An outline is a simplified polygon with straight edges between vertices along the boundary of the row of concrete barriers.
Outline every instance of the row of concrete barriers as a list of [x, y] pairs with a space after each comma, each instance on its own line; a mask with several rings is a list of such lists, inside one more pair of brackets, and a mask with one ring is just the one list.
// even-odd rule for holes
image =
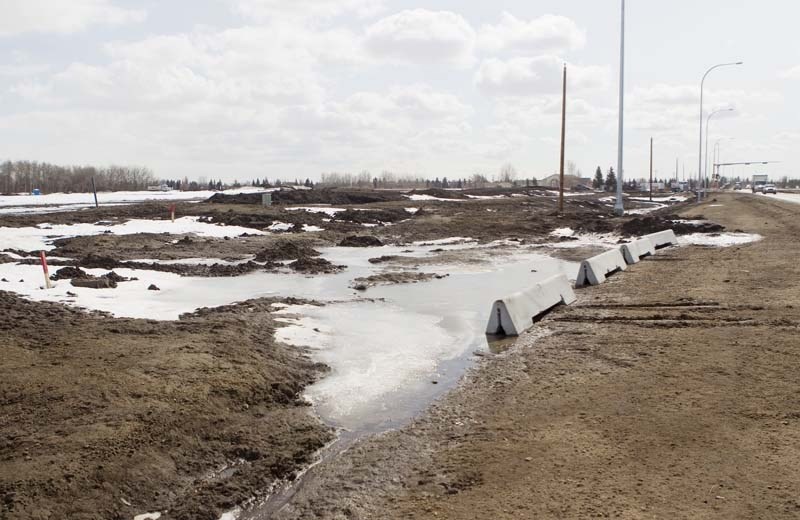
[[[530, 328], [536, 320], [554, 307], [563, 304], [568, 305], [574, 302], [576, 298], [573, 288], [565, 275], [559, 274], [548, 278], [525, 290], [515, 293], [493, 303], [486, 333], [490, 335], [500, 335], [515, 336]], [[677, 237], [672, 229], [647, 235], [585, 260], [581, 262], [575, 286], [597, 285], [603, 282], [613, 273], [625, 270], [628, 265], [637, 263], [643, 259], [654, 254], [656, 250], [677, 244]]]

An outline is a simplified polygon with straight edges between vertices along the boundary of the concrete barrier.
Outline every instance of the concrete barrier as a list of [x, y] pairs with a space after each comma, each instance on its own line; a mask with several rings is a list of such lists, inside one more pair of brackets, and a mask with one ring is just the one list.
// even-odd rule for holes
[[652, 255], [655, 253], [655, 248], [653, 245], [652, 241], [646, 238], [643, 238], [621, 245], [621, 251], [626, 262], [629, 265], [637, 263], [644, 257]]
[[493, 305], [485, 333], [492, 335], [504, 334], [510, 336], [517, 336], [532, 326], [535, 318], [540, 316], [558, 304], [572, 304], [577, 299], [568, 279], [563, 274], [550, 277], [525, 290], [513, 294], [508, 297], [498, 300]]
[[671, 229], [663, 231], [646, 235], [641, 238], [649, 239], [652, 243], [654, 248], [658, 249], [678, 244], [677, 238], [673, 230]]
[[597, 285], [605, 281], [608, 276], [613, 273], [619, 271], [623, 271], [628, 268], [620, 248], [615, 248], [583, 261], [580, 266], [576, 282], [576, 287], [581, 287], [588, 284], [593, 285]]

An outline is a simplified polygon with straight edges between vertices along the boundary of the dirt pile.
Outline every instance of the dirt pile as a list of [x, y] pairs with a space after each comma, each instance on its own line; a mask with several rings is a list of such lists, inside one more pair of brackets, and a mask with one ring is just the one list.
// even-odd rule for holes
[[57, 270], [50, 278], [55, 281], [69, 279], [71, 284], [76, 287], [93, 288], [99, 289], [108, 288], [116, 288], [118, 283], [133, 280], [130, 278], [124, 277], [112, 271], [101, 276], [95, 276], [88, 273], [76, 266], [66, 266]]
[[379, 247], [384, 245], [382, 241], [376, 237], [368, 235], [362, 235], [358, 236], [349, 236], [342, 240], [338, 245], [341, 247]]
[[391, 272], [356, 278], [351, 282], [351, 288], [362, 291], [377, 285], [387, 285], [415, 283], [436, 279], [442, 279], [450, 275], [445, 275], [430, 273], [401, 271], [399, 272]]
[[370, 224], [393, 223], [402, 220], [410, 219], [412, 215], [403, 209], [386, 209], [364, 210], [348, 209], [344, 211], [336, 213], [332, 220], [357, 223], [362, 224]]
[[[321, 189], [302, 190], [284, 189], [272, 192], [272, 204], [277, 205], [300, 204], [330, 204], [339, 205], [362, 204], [396, 201], [403, 200], [402, 194], [398, 192], [363, 190], [354, 190], [334, 188], [323, 188]], [[218, 192], [206, 201], [212, 203], [239, 204], [262, 204], [262, 193], [253, 193], [233, 195], [226, 195]]]
[[0, 518], [129, 519], [144, 512], [169, 511], [164, 517], [181, 520], [216, 519], [226, 510], [269, 488], [277, 479], [292, 479], [331, 438], [331, 433], [310, 414], [300, 392], [326, 369], [310, 361], [300, 349], [276, 345], [271, 334], [280, 325], [271, 318], [271, 300], [256, 300], [181, 317], [178, 321], [115, 319], [49, 302], [32, 302], [0, 290], [0, 350], [4, 355], [0, 371], [0, 403], [3, 419], [0, 423]]
[[289, 260], [294, 260], [306, 257], [315, 257], [320, 256], [319, 252], [310, 246], [302, 242], [287, 240], [278, 240], [267, 248], [256, 254], [255, 260], [259, 262], [275, 262]]
[[368, 263], [376, 264], [388, 262], [401, 258], [399, 255], [383, 255], [381, 256], [368, 259]]
[[704, 220], [685, 220], [673, 215], [667, 215], [663, 216], [650, 216], [634, 218], [623, 223], [619, 228], [621, 233], [628, 236], [639, 236], [666, 230], [671, 229], [678, 235], [682, 235], [694, 233], [711, 233], [724, 231], [725, 227], [716, 223]]
[[343, 265], [336, 265], [325, 259], [305, 256], [287, 265], [289, 268], [300, 273], [313, 274], [335, 273], [343, 270], [347, 267]]

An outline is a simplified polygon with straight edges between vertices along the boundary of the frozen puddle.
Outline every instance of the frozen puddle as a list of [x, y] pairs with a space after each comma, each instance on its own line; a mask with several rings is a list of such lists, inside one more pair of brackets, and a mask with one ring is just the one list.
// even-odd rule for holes
[[[15, 291], [34, 300], [58, 301], [85, 308], [106, 311], [116, 316], [168, 320], [201, 307], [214, 307], [258, 297], [299, 297], [327, 303], [323, 306], [292, 306], [278, 312], [289, 324], [277, 332], [278, 340], [309, 347], [316, 358], [330, 366], [332, 372], [306, 391], [324, 421], [354, 431], [379, 431], [407, 421], [460, 378], [474, 351], [487, 348], [484, 328], [491, 302], [557, 272], [574, 277], [578, 265], [526, 250], [510, 248], [505, 256], [488, 256], [491, 262], [438, 265], [423, 264], [418, 271], [449, 274], [447, 278], [412, 284], [373, 287], [363, 294], [349, 288], [352, 279], [385, 271], [385, 267], [370, 264], [367, 259], [381, 255], [431, 256], [431, 249], [442, 248], [463, 253], [466, 258], [489, 255], [498, 245], [481, 246], [458, 239], [424, 245], [321, 249], [324, 257], [332, 262], [349, 266], [343, 273], [309, 277], [297, 274], [258, 272], [230, 278], [181, 277], [173, 273], [115, 268], [116, 273], [139, 280], [120, 283], [116, 289], [95, 289], [72, 287], [67, 280], [56, 282], [52, 290], [42, 290], [43, 276], [39, 265], [0, 264], [0, 289]], [[85, 269], [98, 276], [108, 271], [100, 269]], [[161, 291], [147, 291], [151, 283], [159, 287]]]

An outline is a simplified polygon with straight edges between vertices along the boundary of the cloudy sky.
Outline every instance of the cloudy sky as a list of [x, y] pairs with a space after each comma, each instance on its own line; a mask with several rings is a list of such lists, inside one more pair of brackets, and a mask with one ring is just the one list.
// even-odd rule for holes
[[[561, 65], [569, 63], [569, 87], [567, 155], [586, 174], [616, 164], [619, 16], [617, 0], [497, 0], [492, 2], [438, 0], [0, 0], [0, 159], [28, 159], [67, 164], [137, 164], [152, 167], [160, 177], [267, 178], [318, 177], [321, 172], [391, 171], [433, 177], [496, 173], [504, 163], [513, 163], [522, 176], [544, 177], [558, 170]], [[676, 158], [688, 176], [697, 170], [699, 80], [706, 68], [718, 62], [743, 60], [746, 65], [714, 71], [706, 83], [707, 108], [736, 108], [711, 120], [710, 145], [719, 139], [724, 161], [776, 160], [782, 163], [758, 169], [774, 175], [800, 176], [795, 150], [800, 146], [800, 40], [795, 35], [800, 3], [781, 0], [672, 0], [628, 0], [625, 171], [635, 178], [647, 172], [649, 139], [655, 138], [655, 167], [660, 177], [675, 171]], [[739, 168], [734, 173], [744, 175], [754, 170]]]

